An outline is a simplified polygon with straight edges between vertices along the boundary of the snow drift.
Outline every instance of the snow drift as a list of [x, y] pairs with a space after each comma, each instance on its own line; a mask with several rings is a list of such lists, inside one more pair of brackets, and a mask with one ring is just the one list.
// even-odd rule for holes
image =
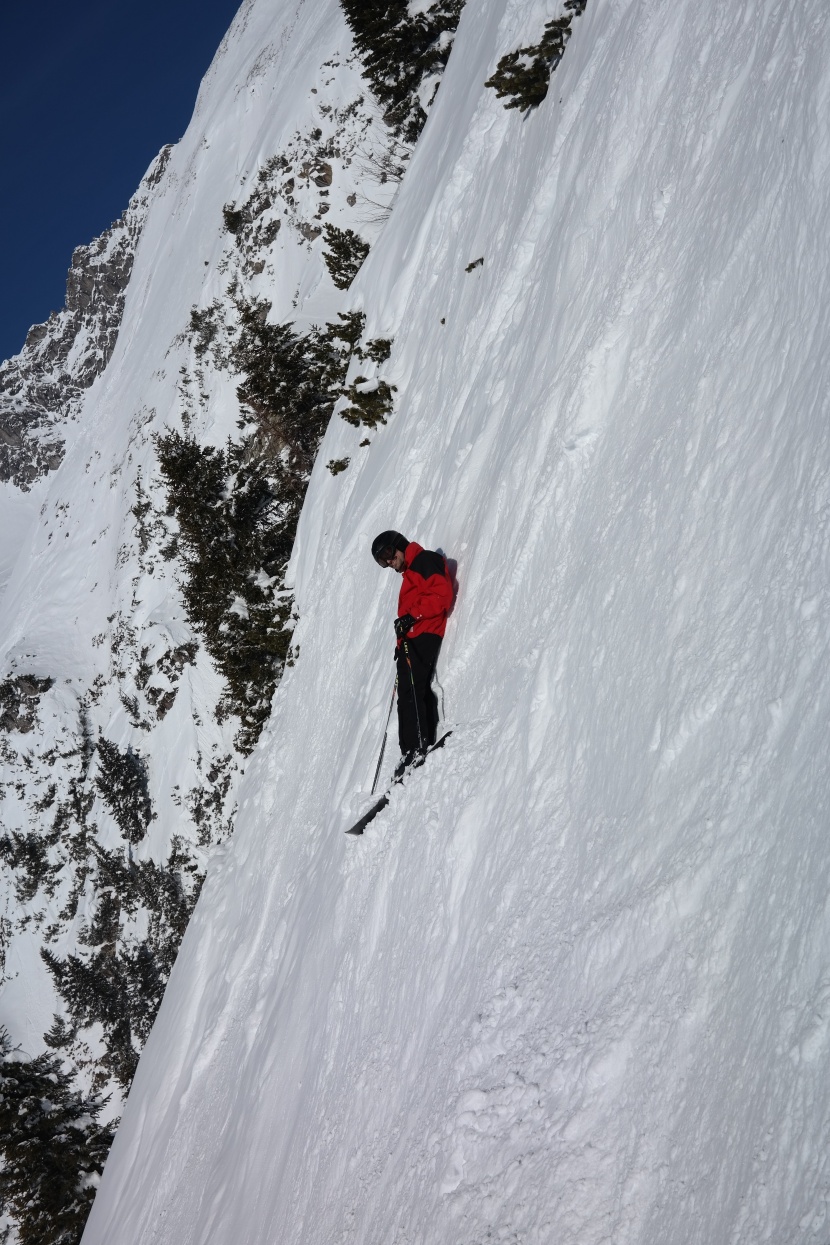
[[[548, 9], [506, 0], [468, 0], [443, 84], [386, 227], [351, 291], [372, 335], [392, 338], [396, 412], [363, 449], [360, 431], [333, 417], [307, 497], [293, 558], [300, 651], [244, 780], [235, 838], [215, 857], [142, 1059], [84, 1239], [85, 1243], [380, 1242], [822, 1242], [827, 1238], [830, 1014], [826, 748], [828, 518], [830, 15], [822, 2], [589, 2], [541, 108], [523, 117], [482, 86], [501, 54], [539, 34]], [[393, 583], [368, 557], [369, 538], [389, 525], [456, 560], [459, 592], [438, 671], [453, 735], [357, 842], [341, 833], [366, 800], [391, 682]], [[171, 289], [161, 261], [165, 201], [152, 207], [136, 260], [111, 386], [158, 365], [146, 348]], [[311, 22], [305, 4], [255, 2], [244, 13], [280, 42], [285, 93], [304, 91], [330, 47], [335, 9]], [[193, 122], [207, 145], [238, 141], [231, 83], [215, 77]], [[207, 239], [195, 236], [186, 262], [198, 268]], [[333, 477], [323, 463], [345, 456], [350, 467]]]

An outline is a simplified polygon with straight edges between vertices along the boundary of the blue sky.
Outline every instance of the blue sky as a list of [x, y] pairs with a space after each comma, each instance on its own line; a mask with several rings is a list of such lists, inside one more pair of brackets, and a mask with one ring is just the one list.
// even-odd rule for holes
[[118, 4], [103, 0], [8, 0], [0, 6], [0, 267], [0, 360], [20, 350], [30, 324], [41, 322], [63, 305], [66, 273], [74, 246], [88, 242], [120, 215], [154, 155], [164, 143], [179, 140], [189, 121], [200, 82], [241, 0], [144, 0]]

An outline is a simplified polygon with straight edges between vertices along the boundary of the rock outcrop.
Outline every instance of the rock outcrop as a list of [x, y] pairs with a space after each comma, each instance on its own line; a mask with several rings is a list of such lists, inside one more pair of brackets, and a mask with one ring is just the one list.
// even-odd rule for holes
[[142, 230], [151, 193], [163, 177], [172, 147], [166, 146], [156, 157], [120, 219], [91, 243], [75, 249], [68, 274], [65, 308], [53, 313], [45, 323], [30, 327], [22, 351], [0, 365], [0, 479], [27, 491], [36, 480], [59, 465], [64, 451], [63, 425], [74, 414], [82, 394], [105, 369], [117, 341], [136, 246]]

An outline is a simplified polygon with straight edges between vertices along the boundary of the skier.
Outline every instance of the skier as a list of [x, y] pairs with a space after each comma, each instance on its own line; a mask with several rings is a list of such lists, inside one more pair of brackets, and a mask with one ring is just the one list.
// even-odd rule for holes
[[380, 567], [393, 569], [403, 576], [394, 626], [396, 638], [399, 743], [402, 756], [395, 775], [400, 774], [417, 756], [435, 744], [438, 721], [438, 703], [431, 685], [446, 624], [447, 615], [453, 600], [453, 587], [446, 561], [441, 554], [426, 550], [395, 531], [384, 531], [372, 543], [372, 555]]

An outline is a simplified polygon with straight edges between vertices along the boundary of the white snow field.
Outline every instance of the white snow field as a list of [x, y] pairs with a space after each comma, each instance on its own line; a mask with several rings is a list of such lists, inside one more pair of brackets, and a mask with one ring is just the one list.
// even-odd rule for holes
[[[83, 1245], [480, 1245], [492, 1241], [558, 1245], [830, 1242], [830, 840], [827, 580], [830, 545], [830, 9], [824, 0], [589, 0], [542, 107], [523, 117], [482, 86], [502, 54], [534, 39], [557, 9], [524, 0], [468, 0], [442, 87], [391, 214], [349, 296], [374, 336], [392, 337], [396, 411], [370, 443], [335, 415], [315, 468], [294, 553], [300, 657], [280, 685], [271, 721], [243, 779], [236, 835], [215, 857], [135, 1079]], [[342, 833], [366, 805], [391, 686], [395, 577], [372, 564], [369, 539], [389, 525], [457, 560], [459, 592], [438, 669], [452, 738], [394, 797], [361, 840]], [[184, 144], [218, 169], [249, 153], [265, 105], [245, 82], [258, 47], [278, 48], [282, 92], [296, 101], [345, 27], [333, 1], [254, 0], [241, 11]], [[182, 229], [182, 185], [151, 209], [103, 402], [142, 384], [194, 297], [185, 274], [210, 256], [204, 231]], [[201, 189], [195, 155], [193, 196], [213, 195], [213, 225], [228, 186]], [[334, 478], [323, 464], [341, 455], [352, 464]]]

